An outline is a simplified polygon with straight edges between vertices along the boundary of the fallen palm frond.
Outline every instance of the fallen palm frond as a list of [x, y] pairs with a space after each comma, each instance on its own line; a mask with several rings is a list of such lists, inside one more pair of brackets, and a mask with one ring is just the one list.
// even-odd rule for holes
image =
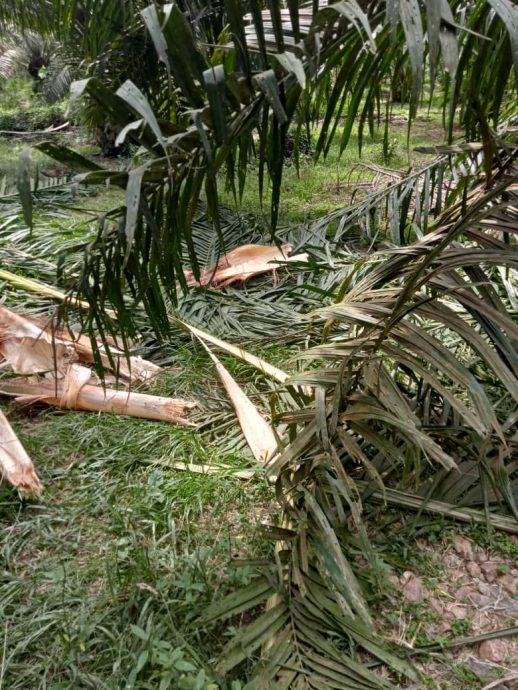
[[[250, 687], [266, 687], [385, 688], [391, 685], [359, 664], [353, 650], [359, 647], [400, 673], [412, 677], [412, 668], [388, 650], [366, 614], [354, 564], [349, 532], [367, 560], [371, 552], [366, 530], [367, 504], [373, 502], [473, 522], [484, 522], [518, 534], [517, 473], [518, 330], [510, 302], [517, 283], [517, 173], [509, 162], [495, 177], [499, 180], [489, 191], [483, 183], [475, 183], [460, 204], [452, 204], [430, 231], [411, 245], [372, 254], [346, 282], [334, 303], [313, 314], [323, 324], [323, 343], [300, 354], [299, 361], [310, 360], [313, 364], [288, 382], [315, 387], [315, 400], [281, 414], [279, 420], [289, 425], [292, 440], [271, 467], [283, 511], [278, 523], [291, 525], [290, 534], [284, 534], [276, 568], [257, 578], [256, 583], [213, 606], [207, 617], [224, 618], [234, 605], [241, 614], [276, 594], [277, 605], [258, 616], [224, 649], [218, 669], [225, 674], [245, 658], [258, 657]], [[506, 283], [492, 267], [504, 267]]]
[[10, 483], [17, 488], [23, 491], [36, 494], [40, 494], [42, 487], [31, 460], [13, 430], [3, 412], [0, 409], [0, 476], [2, 476]]
[[0, 393], [14, 398], [18, 403], [25, 404], [44, 403], [62, 409], [112, 413], [190, 426], [195, 426], [184, 416], [186, 411], [194, 408], [197, 404], [190, 401], [126, 391], [120, 391], [88, 384], [91, 374], [89, 369], [72, 365], [62, 381], [32, 378], [19, 378], [0, 380]]
[[221, 362], [208, 347], [204, 345], [209, 356], [214, 363], [219, 376], [231, 400], [244, 436], [257, 462], [266, 462], [272, 458], [277, 450], [278, 443], [271, 427], [267, 422]]
[[288, 256], [292, 248], [288, 243], [279, 248], [270, 246], [256, 245], [249, 244], [238, 247], [223, 255], [215, 265], [203, 269], [198, 280], [192, 272], [185, 272], [186, 283], [189, 287], [210, 285], [221, 288], [226, 287], [236, 282], [244, 282], [256, 276], [274, 271], [287, 262], [307, 261], [307, 254]]
[[[105, 351], [103, 345], [99, 342], [95, 353], [90, 339], [71, 330], [50, 325], [42, 319], [18, 314], [0, 304], [0, 361], [4, 360], [15, 374], [32, 374], [30, 378], [6, 378], [0, 382], [0, 393], [14, 398], [18, 403], [27, 404], [42, 403], [68, 410], [80, 410], [125, 415], [194, 427], [184, 414], [197, 404], [186, 400], [112, 389], [99, 386], [91, 369], [79, 363], [100, 363], [104, 370], [110, 370], [129, 381], [145, 381], [161, 371], [160, 367], [139, 357], [126, 357], [113, 342], [109, 343], [109, 351]], [[32, 477], [32, 464], [20, 445], [4, 430], [2, 466], [9, 481], [21, 488], [35, 492], [39, 491], [36, 474]], [[10, 455], [6, 446], [9, 440], [12, 445], [14, 455]], [[36, 374], [46, 374], [48, 378], [39, 378]]]
[[[63, 375], [72, 360], [92, 364], [97, 360], [89, 338], [67, 329], [54, 327], [43, 320], [18, 314], [4, 306], [0, 306], [0, 355], [8, 362], [15, 373], [29, 374], [53, 371], [59, 376]], [[160, 367], [139, 357], [128, 357], [112, 343], [108, 355], [102, 343], [98, 343], [97, 347], [102, 367], [114, 371], [119, 375], [131, 381], [145, 381], [160, 371]]]

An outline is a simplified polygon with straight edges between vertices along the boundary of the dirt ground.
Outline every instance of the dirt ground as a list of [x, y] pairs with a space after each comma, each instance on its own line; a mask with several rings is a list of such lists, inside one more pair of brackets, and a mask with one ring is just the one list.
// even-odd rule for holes
[[[459, 532], [453, 537], [431, 544], [425, 540], [420, 540], [417, 545], [427, 557], [429, 566], [416, 572], [409, 570], [390, 578], [394, 588], [393, 603], [398, 615], [390, 617], [388, 636], [399, 644], [412, 647], [445, 642], [461, 638], [472, 638], [518, 626], [518, 559], [513, 546], [508, 554], [482, 547]], [[415, 663], [424, 676], [423, 683], [409, 686], [407, 690], [433, 688], [444, 690], [518, 690], [518, 639], [516, 628], [513, 633], [470, 643], [426, 657], [424, 661]], [[508, 544], [518, 545], [517, 536], [508, 536]]]

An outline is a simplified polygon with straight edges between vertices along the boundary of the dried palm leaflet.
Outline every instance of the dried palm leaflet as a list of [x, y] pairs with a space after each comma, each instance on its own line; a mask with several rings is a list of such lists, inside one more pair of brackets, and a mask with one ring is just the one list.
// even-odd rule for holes
[[185, 275], [188, 287], [209, 285], [222, 288], [236, 282], [244, 282], [252, 278], [278, 269], [284, 262], [307, 261], [307, 254], [288, 256], [292, 248], [291, 244], [285, 244], [280, 247], [251, 244], [247, 244], [232, 250], [224, 255], [213, 265], [202, 270], [198, 281], [192, 272], [186, 272]]
[[271, 426], [266, 420], [214, 353], [200, 340], [216, 367], [217, 372], [234, 407], [238, 421], [248, 445], [257, 462], [267, 462], [276, 454], [278, 443]]
[[36, 494], [40, 494], [42, 489], [40, 481], [30, 458], [12, 428], [3, 412], [0, 409], [0, 473], [9, 483], [23, 491]]
[[[55, 372], [59, 376], [63, 376], [69, 364], [75, 361], [91, 364], [94, 362], [94, 352], [89, 338], [70, 329], [54, 328], [43, 319], [18, 314], [4, 306], [0, 306], [0, 355], [8, 362], [15, 373], [24, 375], [49, 371]], [[125, 379], [136, 381], [146, 381], [160, 371], [160, 367], [139, 357], [127, 357], [113, 342], [110, 347], [110, 358], [106, 352], [103, 345], [99, 343], [101, 363], [105, 369], [112, 370]]]

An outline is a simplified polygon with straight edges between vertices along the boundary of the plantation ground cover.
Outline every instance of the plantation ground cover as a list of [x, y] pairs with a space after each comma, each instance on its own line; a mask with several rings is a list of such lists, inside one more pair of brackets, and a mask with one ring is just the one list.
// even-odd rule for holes
[[[408, 139], [408, 107], [396, 105], [390, 126], [388, 156], [384, 156], [384, 135], [383, 126], [376, 130], [372, 138], [365, 133], [360, 157], [358, 150], [358, 133], [355, 127], [348, 147], [340, 154], [340, 140], [342, 129], [338, 128], [327, 157], [314, 162], [310, 154], [300, 156], [298, 172], [294, 159], [284, 169], [283, 191], [280, 208], [280, 224], [299, 223], [316, 219], [336, 208], [346, 205], [372, 190], [396, 180], [407, 172], [428, 163], [431, 156], [415, 151], [416, 147], [440, 145], [445, 141], [441, 110], [437, 107], [424, 110], [414, 121]], [[253, 167], [246, 183], [242, 201], [237, 207], [260, 215], [264, 213], [261, 206]], [[235, 207], [233, 196], [228, 190], [223, 197], [224, 202], [231, 207]], [[269, 187], [263, 203], [265, 209], [269, 208]], [[312, 137], [312, 146], [316, 143], [319, 131], [317, 126]]]
[[53, 104], [48, 104], [42, 95], [33, 92], [33, 82], [23, 79], [14, 79], [7, 81], [2, 80], [0, 86], [0, 130], [30, 132], [58, 126], [65, 122], [65, 117], [67, 102], [63, 101]]
[[[367, 192], [394, 181], [409, 170], [428, 163], [430, 155], [414, 151], [416, 147], [444, 144], [446, 136], [442, 123], [442, 110], [436, 102], [428, 108], [424, 109], [414, 120], [409, 137], [408, 126], [408, 105], [394, 105], [388, 138], [388, 150], [384, 153], [384, 127], [375, 128], [373, 137], [364, 132], [360, 157], [358, 150], [358, 130], [354, 128], [349, 145], [341, 155], [339, 145], [342, 129], [338, 128], [327, 157], [314, 163], [312, 156], [319, 130], [315, 127], [308, 152], [300, 155], [298, 170], [293, 158], [289, 160], [284, 172], [283, 193], [280, 212], [280, 224], [299, 223], [315, 219], [336, 208], [349, 203]], [[0, 92], [0, 130], [12, 127], [2, 127], [2, 116], [10, 122], [17, 112], [24, 111], [29, 119], [34, 114], [34, 130], [43, 129], [53, 123], [56, 111], [63, 117], [74, 119], [74, 109], [70, 113], [66, 102], [53, 106], [40, 105], [40, 99], [31, 95], [29, 83], [13, 79]], [[249, 174], [241, 201], [236, 202], [231, 191], [225, 188], [223, 175], [221, 179], [222, 202], [230, 207], [268, 219], [270, 188], [266, 187], [262, 206], [256, 181], [258, 161], [249, 162]], [[0, 136], [0, 185], [4, 178], [12, 186], [21, 152], [37, 139]], [[74, 127], [62, 135], [53, 135], [53, 141], [73, 148], [85, 156], [94, 156], [99, 163], [99, 150], [81, 128]], [[94, 201], [83, 200], [82, 208], [103, 212], [121, 202], [123, 198], [118, 190], [105, 188], [93, 195]], [[40, 172], [57, 168], [55, 162], [39, 152], [34, 150], [32, 157]], [[47, 113], [45, 122], [36, 122], [40, 108]], [[122, 158], [119, 165], [124, 168], [125, 162]], [[40, 180], [45, 182], [45, 177], [40, 175]]]
[[[229, 450], [220, 442], [211, 447], [196, 432], [120, 417], [44, 411], [16, 411], [3, 404], [20, 438], [37, 464], [45, 489], [40, 501], [20, 500], [9, 486], [0, 488], [0, 523], [2, 531], [0, 594], [0, 627], [4, 639], [0, 688], [156, 688], [212, 688], [211, 659], [246, 620], [235, 619], [222, 637], [221, 626], [196, 626], [196, 622], [211, 601], [249, 580], [253, 566], [233, 567], [232, 559], [269, 557], [272, 546], [259, 532], [259, 522], [275, 519], [272, 487], [259, 477], [245, 482], [228, 474], [203, 475], [170, 469], [173, 461], [229, 465], [241, 470], [249, 464], [240, 450]], [[381, 570], [375, 584], [366, 582], [368, 597], [379, 610], [387, 636], [402, 645], [418, 646], [442, 643], [513, 625], [518, 599], [502, 586], [502, 578], [516, 577], [517, 543], [504, 535], [488, 539], [484, 529], [464, 531], [474, 548], [484, 552], [485, 561], [500, 567], [491, 585], [484, 576], [472, 578], [454, 547], [463, 531], [440, 520], [423, 519], [412, 536], [413, 522], [389, 511], [379, 515], [380, 522], [397, 523], [397, 541], [384, 535], [376, 546]], [[476, 690], [496, 678], [507, 678], [514, 667], [516, 644], [508, 641], [498, 662], [479, 659], [480, 642], [418, 660], [429, 689]], [[201, 352], [175, 358], [183, 370], [160, 384], [160, 392], [189, 391], [194, 396], [217, 384]], [[424, 583], [424, 595], [408, 601], [408, 574]], [[485, 620], [481, 620], [476, 600], [486, 586]], [[465, 589], [462, 600], [455, 597], [461, 586]]]
[[[174, 461], [229, 466], [244, 470], [250, 463], [228, 402], [202, 349], [188, 338], [181, 337], [163, 348], [148, 342], [152, 356], [172, 369], [155, 384], [155, 391], [203, 400], [202, 421], [207, 422], [206, 407], [218, 417], [212, 430], [187, 431], [148, 422], [77, 413], [17, 410], [4, 404], [17, 431], [37, 463], [46, 489], [41, 501], [21, 501], [12, 489], [2, 486], [0, 518], [4, 532], [0, 594], [0, 623], [5, 649], [0, 674], [0, 688], [193, 688], [214, 688], [210, 662], [225, 641], [247, 620], [238, 616], [222, 635], [222, 626], [199, 625], [198, 620], [210, 602], [248, 579], [254, 566], [228, 567], [231, 559], [270, 557], [273, 546], [261, 536], [257, 522], [275, 517], [273, 488], [260, 476], [244, 482], [226, 471], [218, 476], [179, 472], [171, 467]], [[394, 525], [399, 539], [379, 540], [377, 578], [364, 582], [371, 602], [379, 604], [380, 614], [386, 617], [387, 634], [400, 642], [426, 644], [465, 636], [471, 632], [470, 620], [443, 613], [456, 591], [453, 572], [462, 572], [468, 560], [442, 562], [454, 550], [458, 529], [437, 543], [435, 536], [445, 523], [427, 519], [407, 525], [402, 515], [380, 511], [379, 521]], [[435, 668], [426, 667], [428, 687], [479, 689], [486, 684], [461, 657], [434, 658]], [[511, 573], [516, 558], [515, 541], [506, 536], [495, 549], [486, 544], [486, 557]], [[404, 594], [409, 574], [422, 578], [427, 592], [420, 601], [409, 603]], [[290, 348], [263, 345], [261, 355], [289, 369]], [[256, 376], [249, 367], [224, 359], [240, 383], [246, 384]], [[37, 307], [33, 296], [9, 292], [9, 303], [24, 309]], [[424, 622], [430, 596], [438, 600], [444, 611]], [[504, 678], [511, 672], [513, 647], [496, 669]], [[320, 213], [316, 192], [302, 213]], [[485, 575], [480, 581], [504, 589], [499, 579], [508, 573], [499, 571], [491, 584]], [[106, 200], [103, 195], [85, 200], [99, 211]], [[232, 690], [240, 690], [245, 670], [233, 680]], [[437, 630], [437, 617], [449, 622], [449, 630]], [[483, 542], [484, 535], [467, 531], [470, 540]], [[487, 603], [498, 609], [497, 597]], [[60, 220], [51, 232], [59, 233]], [[297, 216], [284, 215], [284, 223]], [[260, 402], [253, 384], [252, 395]], [[476, 590], [474, 583], [461, 585]], [[498, 623], [512, 624], [511, 618]]]

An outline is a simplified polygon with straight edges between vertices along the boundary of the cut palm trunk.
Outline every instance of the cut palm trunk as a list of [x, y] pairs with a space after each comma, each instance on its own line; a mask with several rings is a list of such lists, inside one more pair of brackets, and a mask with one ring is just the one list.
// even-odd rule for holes
[[81, 382], [81, 374], [76, 374], [73, 380], [68, 377], [63, 381], [32, 378], [17, 378], [0, 382], [0, 393], [15, 398], [18, 403], [26, 404], [43, 403], [63, 409], [110, 413], [166, 422], [189, 426], [195, 425], [184, 416], [186, 412], [197, 405], [190, 401], [146, 394], [108, 389]]
[[0, 472], [6, 480], [14, 486], [23, 491], [29, 493], [40, 494], [42, 487], [31, 460], [2, 411], [0, 409]]

